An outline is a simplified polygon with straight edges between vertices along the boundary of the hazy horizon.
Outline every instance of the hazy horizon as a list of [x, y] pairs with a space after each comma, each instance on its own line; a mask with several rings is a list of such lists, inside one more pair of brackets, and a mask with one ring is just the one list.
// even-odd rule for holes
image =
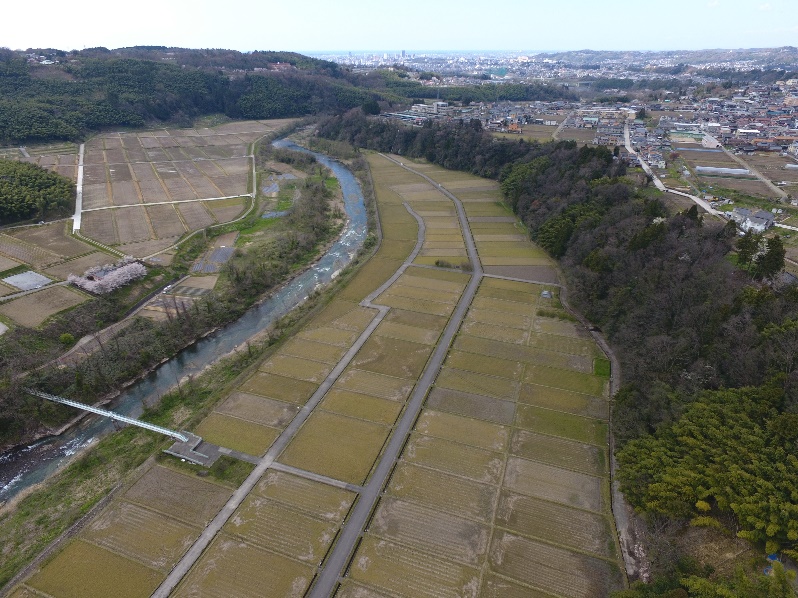
[[[147, 45], [195, 48], [222, 48], [247, 52], [257, 50], [297, 51], [306, 54], [378, 53], [391, 52], [429, 53], [476, 52], [532, 53], [589, 50], [644, 52], [766, 48], [794, 45], [798, 39], [798, 4], [792, 0], [674, 0], [665, 8], [625, 6], [609, 8], [592, 0], [568, 0], [540, 6], [521, 0], [500, 0], [488, 6], [466, 1], [442, 0], [424, 7], [423, 13], [412, 12], [412, 6], [398, 5], [393, 9], [362, 0], [340, 0], [336, 3], [308, 0], [298, 9], [287, 3], [264, 4], [246, 0], [233, 10], [219, 10], [218, 4], [209, 0], [142, 0], [113, 15], [99, 0], [86, 0], [78, 6], [52, 0], [39, 0], [36, 18], [31, 18], [29, 8], [15, 3], [6, 8], [6, 22], [16, 24], [0, 34], [0, 46], [16, 49], [41, 48], [68, 50], [100, 46], [114, 48]], [[522, 49], [535, 47], [547, 50]]]

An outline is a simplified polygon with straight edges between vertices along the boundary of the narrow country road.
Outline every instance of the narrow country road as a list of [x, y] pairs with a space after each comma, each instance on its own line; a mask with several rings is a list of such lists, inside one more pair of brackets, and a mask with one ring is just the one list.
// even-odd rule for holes
[[564, 120], [560, 123], [552, 134], [552, 139], [557, 140], [559, 139], [559, 135], [561, 131], [565, 126], [568, 119], [573, 114], [572, 112], [567, 114]]
[[[387, 314], [390, 308], [371, 304], [372, 299], [393, 283], [413, 261], [420, 251], [424, 241], [425, 231], [423, 220], [405, 203], [406, 208], [420, 224], [416, 244], [413, 251], [393, 276], [361, 303], [365, 307], [377, 309], [378, 313], [290, 423], [259, 461], [255, 468], [175, 566], [167, 577], [152, 595], [152, 598], [167, 598], [189, 571], [222, 528], [269, 468], [273, 467], [277, 458], [289, 444], [326, 394]], [[376, 501], [380, 488], [370, 483], [361, 493], [357, 505], [370, 501]], [[341, 544], [346, 525], [342, 531], [335, 548]], [[337, 580], [337, 573], [333, 580], [333, 586]]]
[[721, 144], [720, 147], [728, 157], [735, 161], [743, 168], [747, 169], [781, 199], [785, 199], [789, 196], [784, 190], [774, 185], [772, 181], [766, 177], [757, 169], [751, 164], [730, 152]]
[[380, 154], [384, 158], [423, 178], [432, 184], [455, 204], [469, 259], [473, 269], [472, 276], [439, 340], [437, 345], [410, 398], [403, 414], [396, 426], [380, 459], [370, 479], [355, 505], [349, 518], [342, 527], [335, 545], [310, 591], [308, 598], [327, 598], [331, 596], [350, 559], [391, 472], [404, 446], [421, 409], [427, 394], [433, 383], [479, 286], [483, 273], [462, 203], [439, 184], [423, 174], [390, 157]]
[[632, 148], [630, 140], [630, 134], [628, 120], [624, 127], [624, 138], [626, 150], [631, 154], [637, 156], [640, 164], [647, 175], [650, 176], [656, 188], [661, 191], [685, 197], [691, 200], [709, 214], [726, 219], [723, 213], [715, 209], [705, 200], [697, 196], [673, 189], [665, 186], [642, 157]]

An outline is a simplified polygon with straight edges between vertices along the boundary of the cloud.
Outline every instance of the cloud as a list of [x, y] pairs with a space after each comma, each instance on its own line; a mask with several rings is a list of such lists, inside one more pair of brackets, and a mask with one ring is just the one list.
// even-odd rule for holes
[[764, 12], [769, 11], [772, 9], [772, 8], [770, 3], [765, 3], [759, 6], [759, 10]]
[[711, 0], [711, 1], [707, 3], [708, 8], [716, 8], [720, 6], [720, 0]]

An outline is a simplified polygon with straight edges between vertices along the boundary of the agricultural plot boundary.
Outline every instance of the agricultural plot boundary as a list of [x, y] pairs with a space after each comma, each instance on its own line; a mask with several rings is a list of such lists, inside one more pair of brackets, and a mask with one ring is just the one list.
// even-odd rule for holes
[[[462, 232], [465, 238], [469, 261], [473, 269], [471, 278], [447, 324], [435, 350], [417, 384], [400, 421], [395, 428], [383, 453], [363, 493], [355, 505], [349, 518], [342, 527], [335, 545], [319, 573], [309, 594], [309, 598], [325, 598], [331, 595], [351, 557], [358, 541], [378, 501], [380, 492], [384, 486], [406, 442], [441, 365], [475, 295], [483, 276], [482, 269], [463, 206], [459, 199], [438, 185], [438, 189], [454, 202]], [[434, 184], [430, 178], [407, 167], [390, 157], [380, 154], [384, 158], [419, 176]], [[418, 250], [422, 239], [419, 235]]]
[[[152, 598], [167, 598], [182, 580], [253, 489], [294, 437], [330, 389], [391, 309], [387, 306], [375, 305], [371, 301], [396, 281], [419, 253], [423, 243], [425, 230], [423, 220], [405, 203], [405, 208], [420, 223], [415, 248], [409, 257], [388, 281], [361, 302], [361, 306], [378, 309], [378, 313], [353, 345], [347, 352], [268, 450], [255, 468], [220, 511], [153, 594]], [[363, 498], [372, 492], [376, 494], [382, 486], [374, 486], [370, 483], [362, 493], [358, 504], [365, 502]], [[336, 547], [342, 543], [340, 534]], [[337, 580], [336, 572], [333, 583]], [[409, 420], [408, 427], [413, 423]], [[351, 548], [344, 557], [351, 552]]]
[[[465, 502], [441, 503], [427, 511], [435, 491], [406, 482], [400, 488], [412, 489], [410, 504], [396, 494], [394, 485], [370, 505], [364, 505], [367, 527], [358, 524], [354, 547], [344, 560], [346, 571], [335, 566], [333, 553], [324, 566], [334, 569], [332, 586], [322, 585], [321, 572], [309, 596], [328, 596], [338, 588], [336, 596], [366, 595], [442, 595], [456, 588], [464, 590], [462, 595], [477, 596], [477, 587], [491, 595], [552, 595], [579, 598], [600, 596], [624, 586], [609, 500], [608, 474], [592, 470], [606, 459], [599, 456], [604, 441], [594, 434], [582, 438], [592, 427], [607, 434], [605, 424], [592, 424], [593, 418], [574, 417], [566, 412], [535, 408], [534, 421], [525, 416], [532, 412], [518, 400], [518, 415], [501, 425], [479, 421], [491, 420], [469, 409], [451, 409], [427, 398], [411, 436], [406, 436], [401, 459], [391, 462], [392, 471], [408, 472], [408, 467], [446, 477], [466, 483], [492, 486], [512, 495], [513, 501], [526, 494], [527, 505], [543, 498], [542, 504], [569, 520], [578, 515], [592, 520], [606, 546], [589, 542], [584, 546], [575, 540], [561, 544], [554, 522], [536, 525], [500, 522], [494, 510], [485, 529], [474, 510], [476, 502]], [[537, 442], [546, 444], [550, 457], [529, 454], [529, 448], [505, 446], [506, 467], [496, 463], [502, 449], [473, 441], [477, 429], [518, 430], [525, 443], [535, 435]], [[489, 301], [520, 301], [514, 288], [526, 287], [527, 297], [536, 297], [541, 288], [561, 286], [502, 276], [480, 275], [483, 285], [492, 280], [482, 295]], [[544, 363], [532, 370], [540, 379], [531, 379], [521, 370], [462, 374], [517, 391], [520, 383], [548, 384], [555, 372]], [[588, 348], [554, 320], [537, 332], [550, 340], [562, 337], [562, 354], [582, 355]], [[581, 387], [586, 380], [580, 373], [565, 374], [569, 367], [560, 362], [562, 377], [553, 388]], [[472, 430], [468, 439], [456, 437], [454, 426]], [[333, 551], [344, 550], [344, 528]], [[487, 307], [485, 298], [476, 310], [478, 321]], [[541, 348], [530, 339], [521, 343], [534, 351]], [[364, 502], [362, 497], [346, 525], [356, 525], [354, 512]], [[462, 509], [470, 514], [470, 521], [454, 515]], [[568, 449], [569, 457], [556, 456], [557, 449]], [[539, 299], [531, 305], [550, 306], [546, 299]], [[598, 461], [581, 462], [591, 452]], [[583, 443], [595, 436], [595, 449]], [[538, 488], [539, 483], [555, 475], [556, 479]], [[441, 422], [436, 430], [429, 428], [436, 419]], [[470, 232], [467, 222], [462, 227], [467, 238]], [[443, 193], [443, 186], [425, 176]], [[504, 340], [508, 349], [517, 341]], [[474, 371], [482, 371], [486, 357]], [[531, 559], [535, 567], [520, 564]], [[471, 336], [464, 326], [460, 333]], [[503, 553], [509, 561], [502, 566]], [[482, 566], [472, 569], [483, 558]], [[567, 461], [576, 457], [581, 463]]]
[[[138, 589], [157, 596], [220, 592], [244, 596], [304, 594], [309, 596], [394, 595], [478, 595], [545, 595], [582, 598], [604, 595], [620, 582], [611, 529], [600, 436], [586, 434], [601, 427], [596, 381], [587, 377], [596, 351], [571, 324], [537, 313], [535, 309], [557, 307], [540, 290], [553, 284], [484, 273], [479, 255], [481, 241], [495, 257], [509, 242], [508, 223], [496, 221], [495, 191], [477, 190], [471, 181], [437, 169], [426, 171], [455, 190], [465, 188], [463, 203], [442, 185], [387, 156], [371, 156], [370, 161], [386, 195], [377, 195], [390, 230], [385, 250], [304, 331], [285, 344], [206, 419], [218, 427], [215, 443], [230, 447], [220, 452], [256, 466], [243, 484], [192, 520], [162, 501], [174, 493], [164, 491], [159, 499], [130, 491], [112, 511], [137, 517], [143, 507], [159, 512], [148, 516], [148, 530], [166, 514], [177, 521], [172, 540], [186, 543], [159, 566], [154, 585]], [[153, 556], [146, 529], [126, 539], [131, 520], [100, 534], [100, 522], [58, 562], [61, 566], [100, 543], [117, 556], [133, 561], [123, 565], [135, 573], [135, 562], [148, 566]], [[475, 274], [424, 264], [425, 249], [451, 249], [457, 243]], [[314, 511], [299, 484], [348, 499]], [[50, 573], [36, 576], [32, 588], [47, 591], [59, 567], [48, 567]], [[410, 182], [399, 166], [433, 184], [434, 191]], [[246, 447], [250, 434], [265, 434], [263, 449]], [[524, 335], [522, 343], [483, 334], [495, 328], [499, 335]], [[529, 519], [541, 508], [545, 514], [539, 525]], [[566, 541], [564, 526], [579, 531]], [[496, 422], [490, 405], [504, 409]], [[517, 259], [521, 252], [512, 247], [505, 255]], [[193, 534], [178, 525], [194, 521]], [[455, 204], [445, 212], [443, 197]], [[329, 465], [350, 460], [358, 466]], [[561, 521], [584, 521], [587, 527]]]
[[[183, 130], [102, 136], [80, 145], [77, 162], [77, 198], [73, 221], [73, 233], [113, 253], [124, 252], [146, 260], [176, 247], [202, 230], [240, 220], [251, 213], [257, 192], [257, 179], [252, 146], [258, 139], [275, 131], [276, 127], [264, 122], [255, 124], [242, 133], [222, 128], [197, 132]], [[240, 201], [239, 213], [223, 203], [235, 199]]]

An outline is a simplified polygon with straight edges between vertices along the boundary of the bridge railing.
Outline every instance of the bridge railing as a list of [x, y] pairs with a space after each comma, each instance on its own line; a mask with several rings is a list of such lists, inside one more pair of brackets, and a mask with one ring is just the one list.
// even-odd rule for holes
[[32, 395], [48, 400], [86, 411], [105, 417], [139, 427], [171, 437], [182, 442], [186, 442], [190, 439], [187, 435], [170, 429], [122, 415], [100, 408], [69, 399], [47, 393], [34, 389], [27, 388], [25, 391]]

